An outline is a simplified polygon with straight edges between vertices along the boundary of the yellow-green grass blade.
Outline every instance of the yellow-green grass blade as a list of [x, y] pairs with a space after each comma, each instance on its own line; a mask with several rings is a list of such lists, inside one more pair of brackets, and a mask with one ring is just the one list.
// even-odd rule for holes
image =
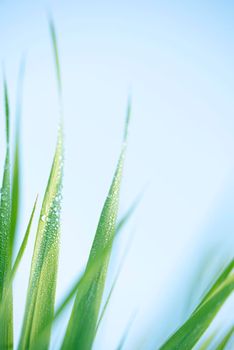
[[225, 350], [231, 339], [234, 334], [234, 325], [226, 334], [217, 346], [216, 349], [217, 350]]
[[57, 276], [58, 258], [59, 251], [60, 229], [61, 192], [62, 188], [63, 160], [63, 142], [62, 129], [59, 132], [57, 145], [53, 163], [47, 187], [45, 192], [38, 226], [36, 239], [32, 261], [24, 318], [19, 347], [19, 349], [35, 349], [35, 343], [39, 349], [48, 349], [50, 340], [51, 327], [47, 327], [47, 331], [38, 345], [38, 336], [53, 317]]
[[0, 316], [0, 348], [3, 349], [7, 348], [9, 349], [13, 348], [13, 309], [12, 290], [12, 286], [8, 284], [9, 275], [11, 268], [11, 262], [12, 256], [10, 232], [11, 218], [11, 198], [10, 175], [10, 159], [9, 130], [9, 105], [7, 84], [4, 78], [4, 94], [5, 112], [6, 134], [6, 152], [3, 176], [1, 192], [0, 209], [0, 301], [6, 300], [6, 303], [1, 303]]
[[[62, 349], [70, 349], [87, 350], [91, 349], [96, 332], [96, 328], [104, 289], [109, 261], [116, 229], [116, 222], [118, 211], [119, 196], [126, 146], [127, 130], [130, 112], [130, 108], [129, 106], [127, 115], [126, 126], [123, 145], [116, 171], [107, 197], [101, 215], [87, 264], [86, 271], [83, 278], [85, 282], [86, 293], [83, 293], [79, 287], [72, 311], [64, 339]], [[99, 256], [102, 256], [103, 250], [107, 247], [107, 254], [102, 264], [94, 276], [90, 278], [87, 273]]]
[[[51, 326], [51, 324], [57, 320], [76, 294], [78, 289], [80, 290], [80, 295], [84, 295], [87, 291], [87, 286], [88, 288], [86, 281], [87, 278], [92, 279], [94, 278], [102, 265], [106, 258], [109, 253], [109, 247], [107, 246], [103, 251], [101, 255], [100, 254], [85, 273], [84, 272], [80, 274], [76, 281], [66, 294], [62, 301], [55, 312], [53, 319], [51, 319], [45, 328], [42, 333], [44, 333], [46, 328]], [[126, 251], [120, 265], [116, 276], [115, 281], [117, 281], [119, 273], [123, 264], [125, 256], [126, 256], [127, 248]], [[116, 238], [117, 240], [118, 235], [116, 233], [113, 244], [115, 244]], [[43, 334], [39, 336], [42, 338]], [[99, 322], [100, 324], [100, 318], [99, 320], [98, 324]], [[120, 231], [118, 231], [119, 235]], [[125, 223], [126, 225], [126, 220]]]
[[219, 285], [209, 296], [181, 327], [172, 335], [160, 349], [163, 350], [179, 349], [182, 350], [192, 349], [207, 329], [218, 312], [224, 303], [233, 291], [234, 289], [234, 275], [229, 273], [226, 277]]
[[204, 342], [200, 345], [199, 350], [206, 350], [210, 348], [210, 346], [212, 343], [214, 339], [217, 334], [217, 332], [215, 332], [213, 333], [203, 341]]

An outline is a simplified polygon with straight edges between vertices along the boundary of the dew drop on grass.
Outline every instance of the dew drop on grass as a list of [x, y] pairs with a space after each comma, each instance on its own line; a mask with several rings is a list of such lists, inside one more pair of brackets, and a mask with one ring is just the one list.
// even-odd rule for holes
[[42, 215], [41, 218], [41, 219], [44, 223], [46, 220], [46, 215]]

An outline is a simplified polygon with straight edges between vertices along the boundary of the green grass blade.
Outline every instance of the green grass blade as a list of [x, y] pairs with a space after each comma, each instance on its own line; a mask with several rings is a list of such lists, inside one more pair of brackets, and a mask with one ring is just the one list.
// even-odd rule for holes
[[4, 90], [5, 112], [6, 134], [6, 152], [2, 184], [0, 206], [0, 301], [6, 300], [6, 303], [1, 303], [0, 318], [0, 349], [9, 348], [9, 349], [13, 348], [13, 309], [12, 290], [12, 286], [8, 284], [9, 273], [11, 269], [11, 262], [12, 256], [10, 235], [11, 215], [11, 199], [10, 176], [10, 156], [9, 133], [9, 106], [7, 84], [5, 79], [4, 82]]
[[86, 272], [90, 269], [95, 261], [102, 255], [104, 249], [107, 248], [107, 255], [104, 260], [102, 265], [98, 270], [95, 276], [91, 280], [86, 273], [85, 273], [83, 278], [86, 286], [86, 292], [82, 294], [80, 288], [78, 290], [72, 312], [64, 339], [62, 349], [78, 349], [82, 350], [91, 349], [94, 338], [96, 333], [96, 329], [105, 283], [109, 261], [116, 229], [116, 222], [118, 211], [119, 195], [122, 172], [125, 155], [127, 131], [129, 119], [130, 107], [127, 114], [126, 129], [125, 129], [123, 146], [113, 181], [103, 208], [92, 247], [87, 265]]
[[23, 58], [20, 68], [18, 82], [17, 95], [16, 100], [17, 98], [16, 113], [16, 120], [15, 143], [14, 149], [13, 168], [12, 186], [11, 201], [11, 229], [10, 236], [11, 242], [10, 242], [12, 254], [13, 256], [13, 252], [15, 244], [15, 240], [17, 225], [20, 197], [20, 155], [19, 151], [20, 147], [20, 125], [21, 113], [22, 103], [23, 83], [25, 66], [25, 62]]
[[35, 212], [38, 198], [38, 196], [37, 195], [32, 211], [27, 228], [22, 242], [17, 255], [14, 263], [12, 268], [11, 275], [11, 279], [13, 279], [18, 268], [22, 258], [27, 245], [28, 240], [31, 229], [31, 227]]
[[234, 333], [234, 325], [227, 333], [218, 345], [216, 349], [217, 350], [225, 350], [227, 345], [229, 344], [229, 342], [231, 339]]
[[160, 349], [165, 350], [177, 349], [184, 350], [191, 349], [198, 341], [207, 329], [214, 318], [224, 303], [233, 291], [234, 289], [234, 274], [228, 274], [225, 280], [221, 282], [214, 292], [212, 292], [206, 300], [201, 305], [182, 326], [177, 332], [172, 335]]
[[[60, 130], [54, 159], [51, 171], [42, 206], [38, 227], [31, 268], [29, 284], [24, 319], [20, 342], [19, 349], [35, 349], [38, 336], [47, 324], [49, 320], [53, 318], [56, 286], [57, 272], [59, 248], [60, 226], [61, 193], [62, 185], [63, 161], [63, 149], [62, 130]], [[51, 329], [49, 327], [40, 344], [36, 345], [41, 349], [48, 349], [50, 338]]]
[[220, 275], [217, 280], [216, 280], [208, 291], [202, 299], [201, 301], [195, 310], [195, 311], [208, 300], [211, 295], [216, 291], [229, 275], [233, 270], [234, 268], [234, 260], [233, 258], [230, 262]]
[[59, 55], [58, 50], [58, 46], [56, 32], [54, 22], [50, 15], [48, 21], [49, 22], [50, 36], [51, 34], [52, 45], [54, 53], [55, 64], [56, 72], [57, 83], [59, 96], [61, 100], [62, 91], [61, 74]]
[[211, 334], [208, 338], [204, 340], [202, 344], [200, 345], [199, 350], [206, 350], [210, 348], [210, 346], [212, 343], [217, 333], [215, 332]]

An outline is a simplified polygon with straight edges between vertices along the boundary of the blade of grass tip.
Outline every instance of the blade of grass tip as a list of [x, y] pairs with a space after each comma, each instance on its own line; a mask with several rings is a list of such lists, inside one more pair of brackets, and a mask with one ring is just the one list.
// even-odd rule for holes
[[50, 14], [48, 16], [48, 20], [50, 32], [52, 43], [53, 50], [55, 62], [56, 74], [58, 90], [59, 96], [61, 100], [62, 92], [61, 73], [58, 49], [57, 37], [56, 32], [54, 22]]
[[207, 329], [218, 312], [224, 303], [233, 291], [234, 289], [234, 274], [229, 274], [226, 278], [212, 294], [206, 300], [189, 318], [166, 342], [160, 349], [163, 350], [179, 349], [182, 350], [192, 349]]
[[104, 249], [108, 246], [108, 253], [102, 265], [94, 277], [91, 280], [85, 272], [84, 277], [85, 283], [87, 286], [87, 292], [80, 295], [80, 288], [78, 290], [66, 332], [63, 343], [62, 349], [73, 349], [73, 348], [82, 350], [91, 349], [93, 341], [95, 336], [100, 307], [102, 299], [109, 262], [113, 242], [115, 234], [118, 209], [120, 186], [125, 155], [128, 128], [130, 113], [130, 103], [129, 103], [126, 120], [126, 125], [124, 134], [123, 145], [116, 171], [106, 200], [103, 208], [95, 236], [87, 264], [86, 273], [100, 254], [101, 255]]
[[217, 344], [216, 350], [225, 350], [231, 339], [234, 333], [234, 325], [227, 333], [218, 345]]
[[8, 278], [11, 267], [12, 253], [11, 249], [10, 232], [11, 208], [10, 176], [10, 164], [9, 125], [9, 104], [7, 84], [4, 76], [4, 95], [5, 113], [6, 135], [6, 152], [3, 176], [1, 192], [0, 211], [0, 301], [5, 300], [5, 295], [8, 295], [6, 302], [7, 303], [1, 304], [0, 317], [0, 349], [9, 348], [13, 348], [13, 309], [12, 290], [12, 286], [8, 286]]
[[[43, 201], [41, 211], [32, 261], [26, 304], [23, 325], [20, 339], [19, 348], [25, 350], [29, 348], [43, 350], [47, 350], [50, 344], [51, 326], [51, 321], [54, 316], [54, 308], [57, 279], [60, 233], [61, 194], [62, 190], [63, 164], [63, 142], [62, 109], [61, 82], [59, 62], [56, 37], [53, 22], [50, 20], [50, 32], [55, 55], [55, 63], [57, 75], [60, 110], [60, 124], [55, 154], [49, 179]], [[40, 336], [43, 332], [43, 337]]]
[[11, 208], [11, 231], [10, 235], [11, 239], [11, 249], [13, 254], [15, 244], [15, 240], [17, 225], [19, 207], [20, 197], [20, 156], [19, 152], [20, 144], [20, 125], [21, 113], [22, 103], [23, 83], [25, 67], [25, 59], [23, 58], [20, 65], [19, 75], [18, 80], [17, 94], [16, 101], [17, 99], [16, 112], [16, 122], [15, 141], [15, 145], [13, 163], [13, 177], [12, 181]]

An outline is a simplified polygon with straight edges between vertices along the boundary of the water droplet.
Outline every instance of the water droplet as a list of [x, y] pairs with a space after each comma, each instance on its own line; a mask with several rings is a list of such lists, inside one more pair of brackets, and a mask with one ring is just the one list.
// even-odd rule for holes
[[46, 219], [46, 215], [42, 215], [41, 218], [41, 219], [44, 223]]

